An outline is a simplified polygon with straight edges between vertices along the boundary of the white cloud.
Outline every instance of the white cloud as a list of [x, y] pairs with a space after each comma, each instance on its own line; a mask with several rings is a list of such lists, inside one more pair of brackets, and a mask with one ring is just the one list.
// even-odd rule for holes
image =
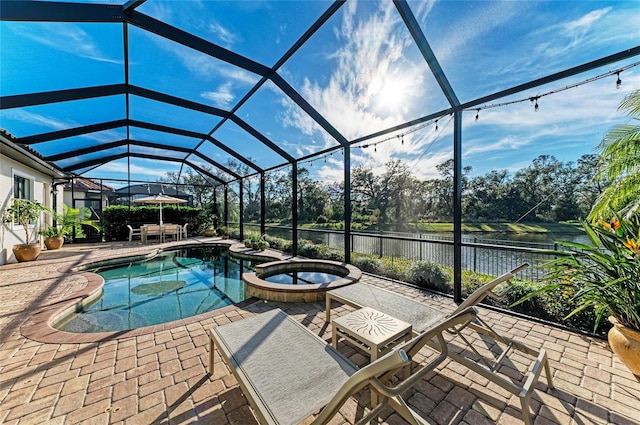
[[[46, 129], [46, 132], [62, 130], [84, 126], [74, 120], [66, 119], [62, 120], [57, 118], [28, 111], [20, 108], [3, 111], [3, 118], [13, 120]], [[76, 137], [81, 137], [96, 141], [100, 143], [107, 143], [122, 138], [123, 135], [114, 130], [109, 130], [85, 134]]]
[[228, 46], [234, 44], [238, 38], [238, 36], [218, 22], [213, 20], [208, 23], [208, 31], [224, 44]]
[[100, 49], [91, 36], [75, 24], [67, 23], [31, 23], [29, 24], [16, 24], [11, 26], [12, 30], [21, 36], [25, 37], [51, 48], [81, 57], [103, 62], [118, 64], [122, 64], [122, 60], [107, 57]]
[[[382, 3], [374, 14], [363, 20], [356, 19], [359, 6], [357, 2], [349, 2], [344, 7], [342, 25], [335, 35], [345, 44], [326, 59], [337, 64], [324, 84], [305, 78], [300, 82], [302, 95], [348, 140], [407, 121], [405, 114], [418, 96], [424, 96], [424, 74], [427, 65], [422, 60], [416, 64], [411, 63], [405, 50], [411, 43], [398, 14], [391, 3]], [[318, 125], [302, 111], [292, 105], [290, 101], [283, 100], [286, 110], [283, 125], [294, 126], [308, 136], [317, 132]], [[324, 134], [326, 147], [336, 142]]]
[[234, 100], [235, 100], [235, 95], [231, 92], [232, 84], [229, 82], [219, 86], [217, 91], [208, 91], [201, 93], [201, 96], [206, 99], [213, 101], [215, 106], [224, 109], [230, 109]]
[[578, 19], [568, 22], [563, 25], [567, 32], [571, 33], [577, 30], [581, 32], [588, 31], [593, 27], [594, 23], [601, 19], [605, 15], [613, 8], [610, 7], [606, 8], [592, 11], [583, 16]]
[[132, 180], [136, 180], [136, 176], [152, 177], [154, 180], [163, 175], [167, 172], [179, 170], [180, 166], [170, 162], [163, 162], [161, 171], [159, 172], [158, 161], [154, 161], [137, 158], [131, 158], [130, 168], [126, 160], [122, 161], [114, 161], [100, 166], [91, 171], [92, 175], [100, 176], [104, 178], [105, 174], [112, 174], [116, 178], [121, 178], [130, 171]]

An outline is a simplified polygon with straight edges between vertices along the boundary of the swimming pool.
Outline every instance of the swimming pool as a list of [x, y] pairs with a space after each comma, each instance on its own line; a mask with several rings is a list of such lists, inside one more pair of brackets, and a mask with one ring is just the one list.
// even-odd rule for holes
[[188, 248], [163, 252], [149, 260], [125, 263], [93, 270], [105, 279], [102, 296], [79, 312], [68, 317], [53, 326], [57, 329], [70, 332], [100, 332], [129, 330], [173, 321], [197, 315], [243, 301], [245, 297], [244, 284], [241, 277], [244, 272], [253, 270], [256, 262], [230, 256], [227, 246], [210, 246], [206, 247]]

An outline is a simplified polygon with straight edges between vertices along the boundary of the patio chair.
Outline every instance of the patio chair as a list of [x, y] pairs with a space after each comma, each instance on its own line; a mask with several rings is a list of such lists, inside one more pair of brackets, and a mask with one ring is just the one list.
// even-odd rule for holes
[[[518, 397], [521, 402], [524, 423], [528, 425], [532, 424], [528, 405], [535, 385], [544, 367], [549, 389], [553, 387], [551, 369], [550, 369], [545, 349], [536, 350], [523, 343], [499, 334], [485, 321], [479, 317], [472, 323], [465, 324], [465, 328], [475, 332], [483, 338], [490, 338], [492, 344], [502, 344], [500, 355], [496, 358], [490, 359], [479, 353], [478, 348], [460, 331], [464, 329], [450, 329], [451, 333], [462, 341], [468, 352], [472, 352], [475, 358], [472, 360], [458, 352], [450, 351], [448, 357], [497, 384]], [[435, 319], [432, 312], [421, 303], [396, 293], [364, 283], [357, 283], [326, 292], [326, 321], [331, 322], [331, 301], [334, 300], [356, 308], [370, 307], [411, 324], [415, 332], [427, 329]], [[467, 297], [449, 316], [458, 314], [468, 308], [476, 306], [488, 296], [503, 297], [510, 289], [510, 280], [514, 275], [529, 266], [524, 264], [502, 275], [479, 288]], [[531, 368], [523, 376], [523, 382], [515, 382], [511, 379], [500, 374], [500, 370], [509, 359], [509, 355], [515, 351], [524, 353], [534, 358]], [[522, 363], [521, 360], [514, 363]], [[504, 287], [499, 285], [505, 283]]]
[[154, 225], [147, 225], [143, 226], [142, 231], [142, 242], [147, 243], [149, 237], [156, 237], [156, 235], [161, 242], [162, 242], [162, 226], [153, 224]]
[[180, 226], [176, 224], [165, 224], [163, 227], [163, 236], [162, 238], [163, 240], [170, 236], [173, 242], [180, 239], [181, 231]]
[[141, 239], [142, 237], [141, 228], [135, 229], [130, 225], [127, 225], [129, 231], [129, 235], [128, 239], [130, 243], [132, 241], [134, 237], [137, 237]]
[[[309, 416], [318, 413], [312, 424], [327, 424], [352, 395], [368, 385], [379, 401], [357, 424], [367, 423], [377, 416], [386, 404], [390, 406], [411, 424], [427, 424], [424, 420], [408, 407], [401, 396], [446, 359], [449, 351], [443, 334], [448, 330], [471, 322], [476, 316], [475, 309], [470, 308], [455, 315], [444, 317], [410, 341], [402, 344], [388, 354], [360, 369], [347, 358], [303, 325], [278, 309], [210, 329], [210, 374], [214, 375], [214, 348], [217, 348], [224, 361], [232, 371], [261, 424], [293, 425], [301, 422], [308, 423]], [[410, 364], [413, 357], [432, 339], [438, 340], [434, 345], [439, 354], [420, 367], [413, 368], [410, 374], [390, 380], [397, 371]]]

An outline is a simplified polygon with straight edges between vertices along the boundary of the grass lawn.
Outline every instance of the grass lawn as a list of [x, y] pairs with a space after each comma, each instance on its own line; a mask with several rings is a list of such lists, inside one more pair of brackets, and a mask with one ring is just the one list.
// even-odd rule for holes
[[[580, 234], [584, 233], [582, 222], [574, 222], [550, 223], [504, 223], [500, 222], [490, 223], [463, 223], [462, 228], [463, 232], [468, 233], [490, 233], [494, 232], [499, 233], [520, 233], [524, 234], [528, 233], [539, 234], [549, 233], [556, 234]], [[385, 230], [389, 231], [412, 232], [453, 232], [453, 223], [436, 223], [420, 222], [418, 223], [404, 223], [397, 225], [390, 225], [384, 226]], [[341, 230], [343, 223], [325, 223], [321, 224], [311, 223], [299, 224], [300, 228], [318, 229]], [[364, 230], [373, 230], [377, 231], [382, 230], [382, 226], [361, 226], [354, 225], [353, 230], [355, 231]]]

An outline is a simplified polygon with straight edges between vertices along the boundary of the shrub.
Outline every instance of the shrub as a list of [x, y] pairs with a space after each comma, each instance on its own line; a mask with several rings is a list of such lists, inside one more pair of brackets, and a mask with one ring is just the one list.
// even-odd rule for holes
[[380, 274], [382, 267], [382, 262], [376, 258], [368, 257], [358, 257], [352, 258], [352, 264], [357, 267], [362, 271], [374, 274]]
[[418, 261], [420, 262], [415, 262], [407, 269], [407, 277], [409, 282], [421, 286], [443, 292], [447, 291], [449, 287], [448, 282], [448, 277], [437, 264], [426, 261]]
[[327, 223], [328, 221], [327, 217], [323, 215], [317, 216], [316, 223], [321, 224]]

